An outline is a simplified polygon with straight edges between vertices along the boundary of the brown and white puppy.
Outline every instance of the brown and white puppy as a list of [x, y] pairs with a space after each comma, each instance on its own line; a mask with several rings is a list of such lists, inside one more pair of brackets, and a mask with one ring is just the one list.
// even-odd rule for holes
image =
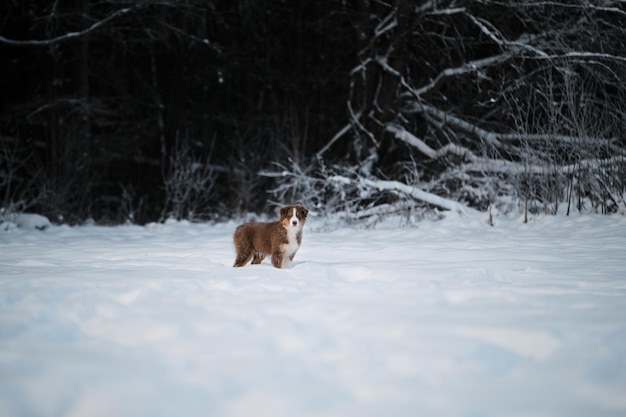
[[273, 222], [252, 222], [241, 225], [235, 230], [234, 237], [236, 256], [234, 267], [240, 267], [246, 265], [252, 258], [252, 264], [260, 264], [266, 256], [270, 254], [272, 265], [277, 268], [284, 268], [289, 266], [301, 244], [302, 234], [302, 229], [309, 211], [303, 205], [286, 205], [279, 210], [280, 220]]

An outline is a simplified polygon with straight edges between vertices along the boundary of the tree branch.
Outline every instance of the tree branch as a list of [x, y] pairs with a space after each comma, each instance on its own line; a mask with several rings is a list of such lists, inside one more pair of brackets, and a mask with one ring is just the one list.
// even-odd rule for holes
[[[437, 159], [448, 154], [454, 154], [465, 158], [468, 162], [460, 167], [461, 172], [500, 173], [512, 175], [526, 174], [543, 175], [555, 174], [570, 175], [580, 170], [601, 167], [609, 167], [623, 162], [623, 155], [602, 159], [586, 159], [575, 162], [577, 163], [560, 166], [555, 163], [544, 165], [532, 164], [479, 157], [466, 148], [451, 143], [437, 150], [433, 149], [424, 142], [406, 130], [393, 126], [389, 126], [385, 129], [399, 139], [414, 147], [431, 159]], [[519, 139], [523, 138], [544, 141], [555, 138], [549, 135], [532, 135], [517, 134], [501, 136], [514, 136]], [[581, 139], [568, 136], [560, 135], [562, 140], [572, 141]]]
[[590, 60], [590, 61], [599, 59], [604, 60], [617, 61], [626, 62], [626, 57], [611, 54], [603, 53], [599, 53], [579, 51], [576, 51], [563, 54], [555, 54], [538, 57], [534, 59], [543, 59], [552, 60], [566, 58], [571, 58], [585, 60]]
[[533, 142], [542, 142], [557, 141], [565, 143], [579, 143], [582, 141], [603, 141], [610, 142], [617, 138], [584, 137], [568, 135], [548, 133], [539, 134], [519, 133], [501, 133], [489, 131], [481, 128], [456, 116], [450, 114], [444, 111], [429, 105], [418, 103], [414, 103], [413, 110], [417, 112], [423, 112], [433, 117], [438, 120], [443, 124], [448, 124], [456, 128], [469, 134], [474, 135], [485, 142], [498, 147], [502, 147], [504, 142], [522, 141]]
[[340, 129], [326, 145], [321, 149], [317, 152], [316, 156], [319, 157], [323, 155], [333, 144], [345, 134], [349, 131], [352, 126], [352, 124], [348, 123]]
[[[470, 73], [475, 72], [479, 69], [501, 63], [513, 58], [516, 55], [511, 51], [486, 58], [468, 62], [458, 67], [447, 68], [441, 71], [431, 82], [420, 88], [409, 88], [409, 91], [415, 96], [419, 98], [431, 90], [437, 87], [444, 79], [464, 75]], [[408, 86], [404, 82], [403, 85]]]
[[414, 199], [448, 210], [456, 212], [462, 215], [469, 213], [476, 213], [477, 211], [473, 209], [455, 201], [443, 198], [434, 194], [426, 192], [398, 181], [392, 181], [360, 179], [360, 182], [364, 185], [383, 191], [396, 191], [406, 195]]
[[396, 136], [396, 138], [416, 148], [422, 153], [432, 159], [437, 159], [449, 154], [454, 154], [465, 158], [471, 161], [477, 161], [480, 159], [468, 149], [452, 143], [448, 144], [437, 150], [434, 149], [429, 146], [423, 141], [407, 131], [394, 126], [389, 126], [385, 129]]
[[612, 157], [603, 159], [587, 159], [579, 161], [573, 164], [559, 166], [555, 164], [540, 165], [528, 164], [503, 160], [496, 160], [483, 158], [477, 161], [462, 165], [460, 168], [463, 172], [481, 172], [500, 173], [512, 175], [528, 174], [541, 175], [550, 175], [555, 174], [570, 175], [582, 170], [596, 168], [603, 168], [616, 165], [625, 161], [620, 157]]
[[138, 8], [140, 6], [134, 6], [119, 10], [99, 21], [93, 24], [89, 27], [79, 32], [70, 32], [50, 39], [36, 40], [20, 40], [10, 39], [0, 35], [0, 43], [15, 46], [47, 46], [56, 43], [78, 38], [86, 35], [94, 31], [108, 23], [108, 22], [121, 16], [125, 15]]

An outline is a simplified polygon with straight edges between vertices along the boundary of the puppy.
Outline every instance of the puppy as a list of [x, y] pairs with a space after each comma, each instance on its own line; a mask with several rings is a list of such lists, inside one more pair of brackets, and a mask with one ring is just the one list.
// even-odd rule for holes
[[272, 265], [277, 268], [284, 268], [289, 266], [301, 244], [302, 234], [302, 229], [309, 211], [303, 205], [286, 205], [279, 210], [280, 220], [273, 222], [252, 222], [241, 225], [235, 230], [234, 241], [236, 256], [234, 267], [241, 267], [245, 265], [252, 259], [252, 264], [260, 264], [266, 256], [270, 254]]

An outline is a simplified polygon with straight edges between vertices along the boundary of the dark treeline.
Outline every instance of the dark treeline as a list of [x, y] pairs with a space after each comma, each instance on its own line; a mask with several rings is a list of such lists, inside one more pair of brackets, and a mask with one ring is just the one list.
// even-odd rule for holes
[[1, 101], [0, 114], [0, 206], [6, 211], [38, 211], [56, 221], [76, 223], [91, 217], [101, 222], [154, 221], [170, 217], [200, 220], [269, 210], [277, 202], [302, 202], [319, 211], [374, 215], [436, 206], [450, 209], [457, 202], [480, 209], [507, 204], [554, 213], [564, 201], [571, 208], [614, 211], [624, 206], [626, 130], [626, 6], [620, 1], [573, 2], [301, 0], [297, 1], [74, 0], [38, 1], [5, 0], [0, 7]]

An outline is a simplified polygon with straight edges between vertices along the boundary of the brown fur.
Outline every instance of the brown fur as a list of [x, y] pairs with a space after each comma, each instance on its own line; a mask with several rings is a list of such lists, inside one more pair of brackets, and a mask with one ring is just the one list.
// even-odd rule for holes
[[[301, 244], [302, 230], [308, 211], [303, 205], [289, 205], [281, 208], [279, 212], [280, 220], [273, 222], [253, 222], [240, 225], [234, 233], [234, 241], [236, 253], [235, 267], [245, 266], [252, 258], [252, 264], [260, 264], [266, 256], [270, 254], [272, 265], [277, 268], [284, 268], [287, 264], [286, 259], [292, 261]], [[293, 214], [294, 207], [300, 226], [291, 231], [292, 239], [295, 232], [295, 242], [289, 242], [290, 220]]]

